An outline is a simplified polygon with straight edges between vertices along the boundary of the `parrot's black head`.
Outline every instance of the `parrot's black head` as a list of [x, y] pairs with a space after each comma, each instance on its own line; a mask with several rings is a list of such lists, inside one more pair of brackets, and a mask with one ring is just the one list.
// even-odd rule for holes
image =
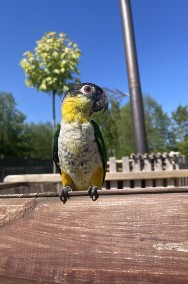
[[84, 110], [87, 107], [91, 115], [93, 112], [97, 112], [101, 110], [106, 111], [108, 107], [108, 99], [104, 91], [98, 86], [94, 84], [90, 83], [82, 83], [80, 84], [76, 84], [67, 91], [64, 97], [63, 101], [67, 99], [68, 98], [73, 99], [77, 104], [77, 108], [81, 110], [82, 106]]

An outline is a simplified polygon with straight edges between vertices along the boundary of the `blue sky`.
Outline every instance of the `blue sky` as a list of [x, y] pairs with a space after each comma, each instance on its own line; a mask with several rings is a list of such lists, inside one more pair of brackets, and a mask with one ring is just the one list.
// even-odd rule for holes
[[[19, 64], [23, 53], [28, 50], [33, 51], [37, 41], [48, 31], [63, 32], [67, 34], [69, 38], [78, 44], [82, 52], [79, 68], [81, 73], [80, 78], [82, 82], [92, 82], [104, 87], [117, 88], [128, 93], [128, 87], [120, 13], [119, 0], [113, 0], [15, 0], [2, 0], [0, 7], [0, 36], [1, 40], [0, 51], [0, 64], [1, 68], [0, 85], [0, 91], [11, 92], [14, 96], [17, 103], [17, 108], [26, 114], [28, 122], [42, 122], [51, 121], [52, 114], [51, 107], [51, 97], [44, 93], [39, 93], [34, 89], [25, 87], [24, 74]], [[183, 105], [187, 104], [188, 92], [188, 0], [131, 0], [132, 8], [141, 83], [143, 93], [149, 94], [161, 104], [165, 112], [171, 113], [179, 104]], [[57, 98], [56, 102], [57, 120], [60, 121], [60, 115], [61, 99]]]

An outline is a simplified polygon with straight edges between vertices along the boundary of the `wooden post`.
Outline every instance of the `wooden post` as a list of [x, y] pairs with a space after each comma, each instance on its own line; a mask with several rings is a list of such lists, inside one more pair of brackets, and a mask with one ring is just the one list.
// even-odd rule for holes
[[[141, 160], [140, 156], [141, 158], [140, 154], [137, 155], [133, 154], [132, 157], [133, 161], [132, 166], [133, 164], [133, 170], [131, 171], [136, 172], [140, 172], [141, 170]], [[135, 189], [137, 187], [141, 187], [141, 180], [136, 180], [134, 181], [134, 185]]]
[[[154, 171], [163, 171], [163, 167], [162, 154], [158, 153], [157, 155], [153, 155], [154, 159]], [[159, 187], [164, 186], [164, 183], [162, 179], [158, 179], [156, 180], [156, 184], [157, 188], [159, 185]]]
[[[146, 172], [150, 171], [148, 172], [152, 171], [151, 157], [147, 154], [146, 153], [143, 157], [144, 166], [143, 171], [148, 171]], [[145, 183], [145, 187], [152, 187], [153, 185], [153, 181], [151, 180], [146, 180]]]
[[[130, 172], [129, 157], [123, 157], [122, 160], [122, 172]], [[130, 188], [130, 181], [128, 180], [125, 181], [124, 179], [123, 184], [123, 189]]]
[[[173, 160], [171, 156], [167, 154], [165, 156], [164, 154], [165, 162], [166, 165], [165, 168], [166, 171], [170, 170], [174, 170], [173, 164]], [[167, 179], [167, 184], [168, 188], [170, 185], [170, 187], [175, 186], [175, 184], [174, 179]]]
[[[110, 157], [109, 160], [109, 171], [110, 173], [114, 173], [117, 172], [116, 162], [116, 158], [114, 157]], [[117, 181], [111, 181], [110, 184], [110, 189], [116, 189], [118, 188], [118, 184]]]

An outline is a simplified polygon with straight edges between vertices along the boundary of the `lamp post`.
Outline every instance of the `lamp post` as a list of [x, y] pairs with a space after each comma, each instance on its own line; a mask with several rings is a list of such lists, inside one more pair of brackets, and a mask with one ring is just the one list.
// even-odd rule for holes
[[144, 116], [144, 110], [143, 105], [141, 88], [139, 74], [139, 70], [138, 66], [136, 49], [135, 42], [134, 32], [131, 9], [130, 0], [120, 0], [120, 4], [122, 21], [124, 40], [126, 57], [126, 61], [128, 76], [130, 98], [132, 117], [134, 136], [136, 151], [136, 153], [140, 153], [143, 154], [148, 152], [145, 123]]

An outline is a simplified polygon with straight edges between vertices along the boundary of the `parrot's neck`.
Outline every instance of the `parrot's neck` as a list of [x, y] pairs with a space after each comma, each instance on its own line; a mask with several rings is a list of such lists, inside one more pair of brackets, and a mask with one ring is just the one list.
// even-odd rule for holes
[[67, 123], [71, 123], [76, 121], [81, 124], [83, 123], [90, 122], [91, 112], [90, 113], [91, 106], [91, 102], [84, 98], [75, 97], [72, 97], [64, 99], [62, 106], [62, 121]]

